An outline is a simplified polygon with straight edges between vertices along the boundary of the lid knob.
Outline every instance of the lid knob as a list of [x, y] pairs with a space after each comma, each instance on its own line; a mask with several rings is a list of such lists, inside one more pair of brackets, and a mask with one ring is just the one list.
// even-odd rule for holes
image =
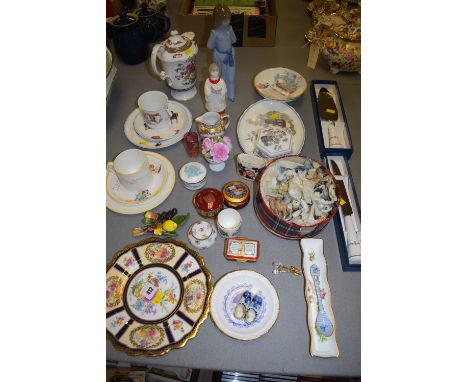
[[180, 33], [176, 30], [172, 30], [170, 33], [171, 36], [175, 36], [179, 34]]

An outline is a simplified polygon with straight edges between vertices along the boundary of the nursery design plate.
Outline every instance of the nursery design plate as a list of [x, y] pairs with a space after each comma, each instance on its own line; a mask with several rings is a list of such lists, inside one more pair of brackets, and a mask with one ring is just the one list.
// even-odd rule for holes
[[106, 282], [106, 322], [107, 334], [115, 347], [132, 355], [162, 355], [175, 348], [183, 347], [188, 340], [196, 335], [201, 324], [207, 317], [209, 309], [209, 302], [212, 290], [211, 275], [204, 265], [204, 259], [198, 253], [187, 247], [184, 243], [170, 239], [150, 238], [128, 246], [117, 253], [107, 267]]
[[[268, 333], [275, 323], [279, 313], [279, 299], [276, 290], [269, 280], [264, 276], [254, 271], [246, 270], [240, 270], [227, 273], [216, 282], [213, 292], [210, 305], [210, 312], [212, 320], [218, 329], [226, 335], [235, 339], [244, 340], [251, 340], [256, 339]], [[250, 291], [252, 295], [256, 295], [262, 297], [262, 305], [258, 312], [255, 320], [250, 324], [238, 319], [234, 315], [235, 308], [245, 291]]]
[[[109, 188], [109, 184], [113, 185], [109, 181], [109, 171], [107, 171], [106, 198], [106, 206], [111, 210], [118, 213], [127, 214], [136, 214], [148, 211], [156, 207], [165, 201], [172, 191], [175, 183], [175, 171], [170, 161], [160, 154], [144, 151], [145, 155], [147, 155], [150, 165], [155, 166], [153, 172], [158, 171], [157, 163], [162, 164], [159, 173], [167, 174], [163, 177], [164, 182], [161, 181], [161, 190], [148, 192], [147, 199], [140, 202], [139, 200], [134, 200], [131, 202], [121, 199], [123, 195]], [[156, 184], [160, 183], [157, 179]], [[155, 174], [157, 177], [159, 174]]]
[[137, 125], [143, 122], [139, 109], [137, 108], [130, 113], [125, 122], [124, 127], [124, 131], [125, 135], [130, 142], [138, 147], [152, 149], [156, 149], [168, 147], [178, 142], [183, 138], [184, 134], [190, 130], [192, 126], [192, 115], [186, 106], [174, 101], [169, 100], [168, 107], [172, 112], [177, 113], [178, 120], [172, 125], [171, 129], [167, 130], [172, 134], [164, 138], [151, 140], [141, 136], [138, 132]]
[[237, 136], [242, 149], [246, 154], [258, 155], [256, 148], [257, 131], [262, 128], [267, 127], [272, 127], [276, 126], [290, 129], [292, 136], [292, 150], [291, 154], [296, 155], [301, 152], [305, 138], [305, 131], [303, 122], [298, 113], [290, 106], [283, 102], [271, 100], [260, 100], [247, 108], [240, 118], [237, 127]]
[[307, 84], [303, 76], [293, 70], [286, 68], [279, 67], [277, 68], [271, 68], [263, 70], [256, 75], [254, 79], [254, 87], [261, 96], [267, 99], [286, 102], [292, 101], [300, 97], [304, 93], [307, 88]]

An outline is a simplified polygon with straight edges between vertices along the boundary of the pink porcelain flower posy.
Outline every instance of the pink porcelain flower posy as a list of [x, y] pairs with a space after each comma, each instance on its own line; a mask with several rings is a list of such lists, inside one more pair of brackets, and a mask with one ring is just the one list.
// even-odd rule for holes
[[202, 149], [204, 152], [208, 152], [212, 148], [214, 143], [212, 139], [208, 138], [205, 138], [203, 141], [202, 145]]
[[211, 149], [210, 152], [214, 162], [217, 163], [223, 162], [227, 160], [229, 155], [229, 148], [226, 144], [222, 143], [215, 143]]

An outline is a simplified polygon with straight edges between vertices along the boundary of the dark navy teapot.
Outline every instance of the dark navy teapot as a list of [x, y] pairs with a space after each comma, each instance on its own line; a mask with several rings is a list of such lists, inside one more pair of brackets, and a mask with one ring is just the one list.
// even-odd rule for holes
[[149, 8], [147, 3], [143, 3], [140, 8], [135, 12], [139, 18], [138, 22], [148, 43], [156, 42], [162, 39], [170, 29], [170, 22], [169, 18], [162, 13], [151, 8]]
[[145, 61], [149, 54], [148, 44], [143, 32], [139, 23], [139, 17], [137, 14], [128, 12], [129, 8], [123, 7], [119, 15], [106, 20], [110, 28], [116, 54], [125, 64], [137, 64]]

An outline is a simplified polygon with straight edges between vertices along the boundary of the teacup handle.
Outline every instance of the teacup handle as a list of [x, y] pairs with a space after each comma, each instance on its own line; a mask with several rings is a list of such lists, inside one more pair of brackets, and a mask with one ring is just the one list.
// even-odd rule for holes
[[116, 174], [116, 171], [115, 171], [113, 162], [108, 162], [106, 166], [106, 167], [108, 171], [113, 173]]
[[227, 114], [226, 114], [221, 117], [221, 118], [223, 121], [223, 122], [226, 130], [228, 128], [230, 121], [230, 116]]

